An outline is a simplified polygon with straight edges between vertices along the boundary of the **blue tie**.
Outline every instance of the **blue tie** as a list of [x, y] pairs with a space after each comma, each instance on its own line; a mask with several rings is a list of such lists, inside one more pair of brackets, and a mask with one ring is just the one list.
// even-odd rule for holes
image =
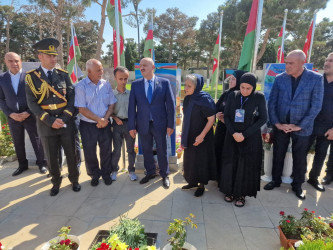
[[151, 86], [152, 80], [148, 80], [148, 85], [149, 83], [147, 94], [147, 98], [149, 103], [151, 104], [152, 98], [152, 93], [153, 95], [152, 90], [152, 84]]

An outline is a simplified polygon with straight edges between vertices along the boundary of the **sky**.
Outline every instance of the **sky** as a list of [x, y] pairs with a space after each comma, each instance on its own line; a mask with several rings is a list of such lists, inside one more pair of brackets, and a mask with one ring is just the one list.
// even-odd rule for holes
[[[140, 9], [155, 8], [157, 11], [156, 15], [159, 15], [165, 12], [167, 8], [173, 7], [177, 7], [182, 12], [189, 16], [197, 16], [199, 19], [197, 23], [197, 28], [199, 28], [201, 21], [206, 18], [209, 13], [216, 12], [219, 5], [223, 4], [226, 0], [142, 0], [139, 6]], [[326, 9], [318, 11], [316, 23], [319, 23], [324, 17], [328, 17], [331, 21], [333, 18], [333, 0], [329, 0]], [[85, 12], [87, 21], [92, 19], [100, 22], [100, 6], [94, 3]], [[107, 18], [105, 25], [104, 33], [104, 37], [105, 41], [102, 48], [106, 53], [106, 45], [110, 43], [112, 39], [112, 29]], [[124, 34], [125, 38], [134, 38], [137, 43], [137, 29], [129, 27], [124, 21]], [[129, 14], [130, 12], [134, 12], [134, 7], [130, 4], [127, 8], [122, 10], [123, 15]], [[14, 0], [17, 6], [24, 4], [28, 4], [28, 0]], [[10, 5], [12, 0], [0, 0], [0, 4]], [[141, 26], [140, 37], [141, 39], [146, 37]]]

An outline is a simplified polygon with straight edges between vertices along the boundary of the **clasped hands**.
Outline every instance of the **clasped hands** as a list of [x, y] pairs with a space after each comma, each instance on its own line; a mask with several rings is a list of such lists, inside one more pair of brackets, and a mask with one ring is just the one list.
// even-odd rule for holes
[[234, 139], [236, 142], [240, 142], [244, 141], [245, 138], [244, 137], [242, 133], [239, 133], [237, 132], [232, 135]]
[[274, 125], [280, 130], [284, 131], [286, 133], [294, 132], [302, 130], [300, 129], [302, 128], [294, 124], [282, 124], [278, 123]]
[[102, 118], [98, 120], [96, 126], [98, 128], [103, 128], [107, 126], [109, 122], [109, 120], [104, 118]]
[[8, 116], [11, 118], [16, 121], [21, 122], [23, 121], [31, 115], [27, 112], [23, 112], [21, 113], [12, 113]]

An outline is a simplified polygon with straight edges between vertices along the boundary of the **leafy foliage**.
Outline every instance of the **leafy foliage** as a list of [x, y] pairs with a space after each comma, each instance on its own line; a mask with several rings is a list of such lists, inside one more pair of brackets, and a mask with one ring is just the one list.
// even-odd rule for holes
[[2, 125], [0, 135], [0, 156], [8, 156], [15, 155], [15, 151], [13, 141], [10, 132], [9, 128], [8, 123], [6, 123]]

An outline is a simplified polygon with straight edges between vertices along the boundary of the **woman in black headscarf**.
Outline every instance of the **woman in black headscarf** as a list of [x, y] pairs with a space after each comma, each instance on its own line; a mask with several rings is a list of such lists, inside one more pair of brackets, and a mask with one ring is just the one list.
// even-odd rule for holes
[[217, 181], [219, 182], [220, 173], [223, 148], [226, 131], [226, 127], [224, 121], [224, 111], [226, 102], [229, 95], [231, 93], [237, 90], [239, 90], [240, 84], [240, 79], [242, 75], [246, 73], [246, 71], [238, 70], [237, 70], [230, 76], [229, 83], [229, 89], [223, 93], [216, 104], [216, 117], [218, 121], [215, 132], [214, 138], [215, 152], [217, 172]]
[[216, 180], [216, 173], [214, 147], [214, 136], [212, 127], [215, 120], [215, 106], [214, 102], [208, 93], [201, 91], [204, 84], [203, 77], [200, 75], [195, 74], [191, 75], [187, 75], [185, 83], [185, 92], [186, 96], [183, 105], [183, 111], [184, 115], [181, 139], [181, 144], [184, 149], [183, 167], [184, 169], [184, 177], [188, 184], [182, 187], [183, 190], [188, 190], [193, 188], [197, 188], [194, 195], [197, 197], [202, 196], [205, 190], [204, 185], [208, 184], [208, 180]]
[[235, 206], [242, 207], [245, 203], [245, 196], [255, 196], [260, 189], [260, 173], [262, 161], [262, 151], [261, 126], [265, 124], [267, 120], [267, 114], [266, 103], [263, 93], [255, 91], [256, 87], [256, 78], [254, 74], [250, 73], [245, 73], [240, 80], [240, 91], [235, 91], [229, 95], [225, 108], [224, 119], [227, 130], [222, 158], [222, 163], [221, 176], [219, 185], [220, 189], [225, 195], [224, 199], [228, 202], [235, 200]]

